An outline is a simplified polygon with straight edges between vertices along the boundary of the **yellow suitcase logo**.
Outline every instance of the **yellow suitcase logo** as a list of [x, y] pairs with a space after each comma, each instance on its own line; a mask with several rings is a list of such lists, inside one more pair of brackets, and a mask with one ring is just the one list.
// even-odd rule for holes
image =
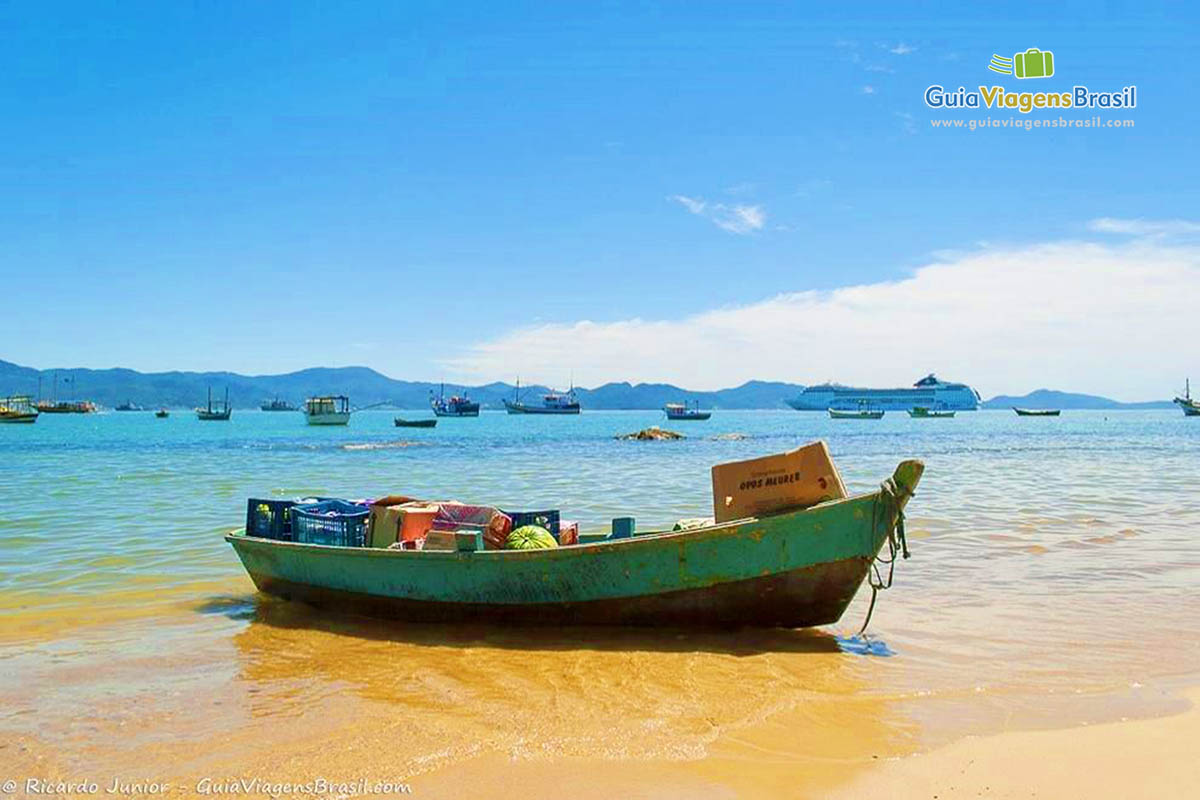
[[1003, 74], [1013, 75], [1019, 79], [1040, 78], [1050, 77], [1054, 75], [1054, 59], [1052, 51], [1042, 51], [1036, 48], [1030, 48], [1022, 53], [1017, 53], [1010, 58], [994, 54], [988, 67], [991, 71]]

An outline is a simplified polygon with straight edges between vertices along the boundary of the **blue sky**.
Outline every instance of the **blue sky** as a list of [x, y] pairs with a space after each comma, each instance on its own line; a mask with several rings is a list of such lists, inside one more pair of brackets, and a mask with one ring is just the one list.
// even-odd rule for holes
[[[705, 351], [644, 359], [637, 338], [614, 345], [631, 363], [627, 370], [585, 334], [636, 323], [685, 323], [723, 309], [750, 308], [779, 296], [905, 281], [925, 266], [997, 249], [1010, 254], [1062, 241], [1125, 249], [1129, 236], [1187, 260], [1191, 244], [1153, 232], [1106, 229], [1094, 220], [1184, 221], [1196, 218], [1195, 9], [1055, 4], [1042, 14], [998, 6], [941, 10], [765, 4], [464, 4], [127, 4], [99, 11], [89, 4], [17, 4], [0, 9], [0, 268], [5, 281], [4, 358], [37, 366], [114, 366], [278, 372], [312, 365], [367, 364], [399, 378], [534, 379], [555, 382], [657, 377], [721, 386], [753, 375], [801, 382], [858, 375], [817, 359], [704, 359]], [[1028, 90], [1138, 86], [1138, 101], [1132, 130], [934, 131], [921, 95], [930, 83]], [[934, 327], [919, 362], [899, 365], [897, 377], [936, 368], [1004, 390], [1056, 383], [1062, 373], [1049, 364], [1039, 373], [938, 351], [949, 332]], [[1054, 51], [1058, 75], [1045, 81], [1021, 81], [987, 72], [989, 57], [1033, 47]], [[1070, 377], [1099, 390], [1138, 395], [1133, 386], [1107, 385], [1100, 368]], [[1007, 118], [1018, 113], [976, 112], [957, 116]], [[980, 329], [1003, 325], [1001, 310]], [[1061, 332], [1076, 343], [1086, 327]], [[789, 343], [797, 354], [820, 343]]]

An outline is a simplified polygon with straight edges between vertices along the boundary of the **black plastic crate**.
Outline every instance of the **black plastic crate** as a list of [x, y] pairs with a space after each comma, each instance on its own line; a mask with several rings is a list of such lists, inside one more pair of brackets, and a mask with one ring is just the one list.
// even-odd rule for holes
[[287, 500], [251, 498], [247, 500], [247, 507], [245, 531], [247, 536], [279, 540], [292, 540], [291, 516], [291, 508], [295, 505], [295, 501]]

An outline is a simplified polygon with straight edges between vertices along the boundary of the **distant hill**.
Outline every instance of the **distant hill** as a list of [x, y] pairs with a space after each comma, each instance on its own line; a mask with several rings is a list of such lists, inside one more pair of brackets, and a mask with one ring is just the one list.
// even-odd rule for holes
[[[430, 391], [439, 391], [440, 383], [395, 380], [367, 367], [313, 368], [280, 375], [247, 376], [229, 372], [181, 372], [145, 373], [119, 368], [99, 370], [76, 368], [52, 370], [39, 370], [0, 360], [0, 396], [13, 393], [37, 395], [40, 383], [42, 396], [53, 396], [56, 374], [58, 399], [88, 399], [108, 408], [128, 402], [148, 407], [193, 407], [203, 402], [210, 385], [215, 395], [223, 395], [227, 386], [234, 408], [255, 408], [264, 400], [278, 397], [298, 405], [305, 397], [320, 394], [346, 394], [356, 407], [386, 404], [401, 408], [425, 408]], [[750, 381], [738, 387], [710, 392], [695, 392], [668, 384], [609, 383], [592, 389], [576, 388], [584, 409], [654, 409], [668, 402], [698, 400], [703, 407], [734, 409], [784, 408], [784, 400], [800, 392], [803, 386], [779, 382]], [[464, 389], [486, 407], [502, 408], [502, 398], [513, 396], [514, 385], [499, 382], [473, 387], [446, 384], [447, 395]], [[551, 390], [543, 386], [521, 386], [522, 395], [536, 396]]]
[[1013, 406], [1036, 409], [1092, 409], [1103, 410], [1172, 408], [1174, 403], [1167, 401], [1156, 401], [1125, 403], [1100, 396], [1043, 389], [1039, 389], [1022, 396], [999, 395], [982, 403], [982, 408], [1009, 408]]

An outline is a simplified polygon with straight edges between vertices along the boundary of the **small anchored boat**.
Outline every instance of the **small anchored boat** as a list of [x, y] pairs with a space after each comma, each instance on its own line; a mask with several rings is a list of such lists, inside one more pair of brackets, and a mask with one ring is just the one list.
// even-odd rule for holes
[[432, 419], [419, 419], [413, 420], [396, 417], [393, 424], [397, 427], [422, 428], [434, 428], [437, 424], [438, 420], [436, 418]]
[[581, 407], [574, 390], [573, 386], [565, 393], [553, 392], [543, 395], [541, 405], [521, 402], [519, 383], [518, 379], [514, 393], [514, 397], [512, 401], [505, 399], [504, 404], [509, 414], [563, 415], [581, 413]]
[[308, 398], [305, 402], [303, 411], [308, 425], [348, 425], [350, 419], [351, 411], [348, 397], [343, 395], [337, 396], [321, 396]]
[[443, 383], [437, 396], [430, 392], [430, 406], [437, 417], [479, 417], [480, 404], [470, 400], [465, 394], [445, 397], [445, 386]]
[[668, 420], [672, 420], [685, 421], [689, 420], [696, 421], [702, 421], [710, 419], [711, 415], [711, 411], [701, 411], [698, 406], [698, 401], [693, 401], [692, 406], [685, 403], [667, 403], [663, 409]]
[[877, 420], [882, 419], [885, 413], [883, 409], [872, 408], [867, 403], [861, 403], [858, 408], [854, 409], [838, 408], [829, 408], [828, 413], [831, 419], [854, 419]]
[[925, 407], [917, 406], [908, 411], [909, 416], [913, 418], [953, 418], [957, 412], [953, 410], [935, 409]]
[[4, 398], [0, 398], [0, 423], [33, 423], [37, 420], [39, 413], [30, 396], [18, 395]]
[[1185, 392], [1183, 396], [1174, 398], [1173, 402], [1179, 405], [1185, 416], [1200, 416], [1200, 401], [1192, 399], [1190, 395], [1190, 379], [1185, 381]]
[[214, 402], [211, 391], [211, 387], [209, 387], [206, 407], [199, 407], [194, 410], [198, 419], [202, 421], [226, 421], [230, 419], [231, 415], [231, 408], [229, 400], [228, 387], [225, 391], [224, 400], [219, 399]]
[[155, 412], [155, 417], [160, 419], [169, 417], [170, 413], [167, 408], [161, 408]]
[[291, 411], [297, 410], [297, 408], [289, 402], [276, 396], [274, 399], [265, 401], [260, 405], [260, 410], [272, 412]]
[[666, 530], [597, 540], [581, 534], [580, 543], [545, 549], [482, 550], [478, 549], [424, 550], [314, 544], [251, 536], [241, 529], [226, 536], [259, 591], [340, 611], [364, 612], [402, 620], [440, 623], [489, 621], [529, 625], [596, 625], [808, 627], [838, 622], [886, 544], [892, 557], [906, 552], [902, 514], [924, 471], [921, 461], [907, 460], [876, 491], [800, 509], [676, 531]]
[[1056, 417], [1061, 415], [1061, 409], [1033, 409], [1013, 407], [1014, 412], [1019, 416], [1028, 417]]

